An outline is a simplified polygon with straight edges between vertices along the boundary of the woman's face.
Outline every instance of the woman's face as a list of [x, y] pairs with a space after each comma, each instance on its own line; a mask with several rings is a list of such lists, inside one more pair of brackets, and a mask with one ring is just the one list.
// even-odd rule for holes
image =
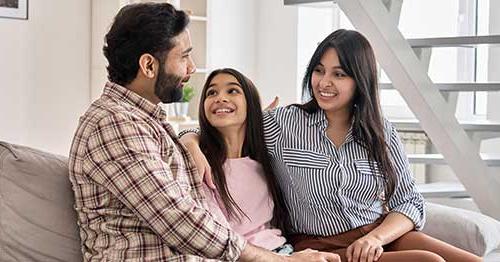
[[320, 108], [327, 112], [348, 111], [352, 108], [352, 103], [356, 88], [354, 79], [346, 74], [344, 70], [341, 68], [339, 58], [335, 49], [330, 47], [322, 56], [319, 64], [314, 68], [311, 79], [313, 94], [317, 101]]
[[244, 92], [240, 84], [235, 77], [229, 74], [222, 73], [217, 75], [212, 79], [206, 92], [206, 97], [204, 103], [205, 116], [210, 124], [219, 130], [224, 128], [231, 127], [241, 128], [245, 125], [247, 110], [247, 104]]

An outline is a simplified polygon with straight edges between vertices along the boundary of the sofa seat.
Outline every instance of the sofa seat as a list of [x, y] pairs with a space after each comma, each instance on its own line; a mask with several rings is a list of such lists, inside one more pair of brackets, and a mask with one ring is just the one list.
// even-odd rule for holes
[[[82, 261], [76, 215], [73, 207], [74, 203], [74, 197], [68, 177], [67, 158], [27, 147], [0, 141], [0, 261], [4, 262], [19, 261], [59, 261], [70, 262]], [[429, 203], [427, 207], [427, 221], [424, 232], [432, 236], [479, 255], [485, 257], [485, 261], [500, 261], [500, 222], [476, 212]]]

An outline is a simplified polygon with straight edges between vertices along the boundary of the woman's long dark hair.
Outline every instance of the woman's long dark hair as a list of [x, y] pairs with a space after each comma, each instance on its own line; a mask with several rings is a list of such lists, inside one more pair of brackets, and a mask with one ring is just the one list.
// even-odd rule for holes
[[215, 184], [224, 204], [230, 218], [235, 218], [240, 220], [242, 215], [247, 216], [235, 202], [228, 189], [224, 172], [223, 166], [227, 158], [227, 147], [224, 139], [220, 132], [208, 122], [205, 112], [204, 105], [206, 97], [206, 93], [213, 78], [220, 74], [227, 74], [236, 78], [242, 89], [246, 99], [247, 107], [245, 137], [242, 150], [242, 156], [247, 156], [261, 164], [263, 169], [268, 189], [272, 196], [274, 203], [273, 217], [272, 224], [280, 229], [284, 229], [285, 222], [287, 218], [287, 213], [283, 198], [274, 173], [272, 169], [270, 160], [264, 139], [263, 126], [263, 119], [259, 94], [253, 83], [241, 73], [236, 70], [228, 68], [214, 70], [208, 77], [202, 90], [199, 108], [200, 138], [200, 148], [205, 155], [211, 167]]
[[[356, 31], [340, 29], [335, 31], [325, 38], [319, 45], [315, 51], [309, 63], [302, 83], [303, 89], [303, 94], [309, 93], [311, 100], [304, 104], [298, 106], [307, 112], [312, 113], [320, 110], [318, 103], [314, 96], [311, 81], [313, 71], [320, 61], [325, 52], [331, 48], [335, 49], [339, 57], [340, 65], [347, 75], [353, 78], [355, 82], [356, 89], [352, 104], [353, 106], [352, 111], [354, 120], [352, 129], [354, 140], [368, 150], [368, 159], [376, 161], [380, 172], [385, 175], [386, 181], [385, 201], [387, 201], [394, 192], [396, 177], [396, 173], [389, 156], [389, 144], [384, 135], [384, 125], [380, 107], [379, 99], [377, 73], [376, 61], [374, 52], [369, 42], [363, 35]], [[371, 166], [372, 170], [376, 167]]]

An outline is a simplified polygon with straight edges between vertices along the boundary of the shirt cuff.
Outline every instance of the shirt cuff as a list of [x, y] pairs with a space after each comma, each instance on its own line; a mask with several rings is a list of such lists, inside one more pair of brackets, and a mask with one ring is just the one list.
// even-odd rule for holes
[[395, 212], [400, 213], [404, 215], [409, 219], [412, 221], [415, 226], [415, 230], [420, 231], [423, 229], [425, 222], [425, 208], [423, 204], [422, 205], [418, 207], [416, 206], [412, 203], [405, 203], [392, 209], [391, 212]]
[[198, 135], [200, 135], [200, 131], [199, 128], [188, 128], [190, 129], [185, 129], [179, 132], [178, 137], [180, 138], [185, 135], [189, 133], [194, 133]]
[[224, 252], [222, 253], [221, 260], [228, 261], [237, 261], [241, 255], [242, 252], [245, 248], [247, 244], [247, 241], [241, 236], [235, 233], [230, 232], [229, 235], [229, 239], [227, 243], [227, 245]]

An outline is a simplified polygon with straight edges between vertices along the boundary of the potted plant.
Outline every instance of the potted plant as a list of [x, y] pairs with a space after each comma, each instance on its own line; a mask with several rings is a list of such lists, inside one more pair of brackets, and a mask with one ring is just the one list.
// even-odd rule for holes
[[183, 95], [181, 101], [173, 104], [174, 106], [174, 113], [176, 117], [187, 119], [188, 118], [187, 116], [189, 107], [189, 103], [194, 96], [195, 94], [193, 86], [188, 82], [188, 83], [184, 84], [182, 91]]

